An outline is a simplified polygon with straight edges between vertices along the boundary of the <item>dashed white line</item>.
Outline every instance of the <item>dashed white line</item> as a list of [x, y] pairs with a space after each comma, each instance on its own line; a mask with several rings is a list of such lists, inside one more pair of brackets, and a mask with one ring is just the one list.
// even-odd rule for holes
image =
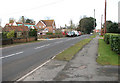
[[51, 44], [46, 44], [48, 45], [44, 45], [39, 47], [33, 48], [36, 49], [37, 49], [45, 47], [50, 45]]
[[23, 51], [16, 53], [12, 54], [2, 57], [0, 57], [0, 59], [3, 59], [9, 57], [16, 55], [21, 54], [24, 52]]

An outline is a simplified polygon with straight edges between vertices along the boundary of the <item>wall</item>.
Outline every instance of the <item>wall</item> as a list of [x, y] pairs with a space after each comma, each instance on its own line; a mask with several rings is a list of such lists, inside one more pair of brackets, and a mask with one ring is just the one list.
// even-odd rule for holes
[[28, 38], [21, 38], [9, 39], [3, 39], [2, 41], [2, 45], [7, 45], [17, 43], [24, 43], [25, 42], [36, 41], [36, 38], [34, 37], [30, 37]]

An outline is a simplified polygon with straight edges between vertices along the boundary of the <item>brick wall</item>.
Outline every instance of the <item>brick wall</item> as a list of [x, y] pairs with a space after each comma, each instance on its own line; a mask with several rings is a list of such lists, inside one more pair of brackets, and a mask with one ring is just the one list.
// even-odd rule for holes
[[30, 37], [28, 38], [21, 38], [9, 39], [3, 39], [2, 41], [2, 45], [5, 45], [17, 43], [21, 43], [33, 41], [36, 41], [36, 38], [34, 37]]

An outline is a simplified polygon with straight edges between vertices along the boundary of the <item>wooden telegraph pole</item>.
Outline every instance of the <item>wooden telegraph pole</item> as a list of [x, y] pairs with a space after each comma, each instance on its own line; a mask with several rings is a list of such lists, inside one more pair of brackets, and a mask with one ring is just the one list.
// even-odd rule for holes
[[106, 0], [105, 1], [105, 23], [104, 32], [105, 35], [106, 31], [106, 4], [107, 6], [106, 2], [107, 4]]

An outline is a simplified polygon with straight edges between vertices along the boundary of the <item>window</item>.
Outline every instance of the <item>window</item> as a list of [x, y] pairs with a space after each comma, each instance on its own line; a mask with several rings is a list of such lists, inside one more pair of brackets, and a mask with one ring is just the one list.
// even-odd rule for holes
[[41, 26], [38, 27], [41, 28]]

